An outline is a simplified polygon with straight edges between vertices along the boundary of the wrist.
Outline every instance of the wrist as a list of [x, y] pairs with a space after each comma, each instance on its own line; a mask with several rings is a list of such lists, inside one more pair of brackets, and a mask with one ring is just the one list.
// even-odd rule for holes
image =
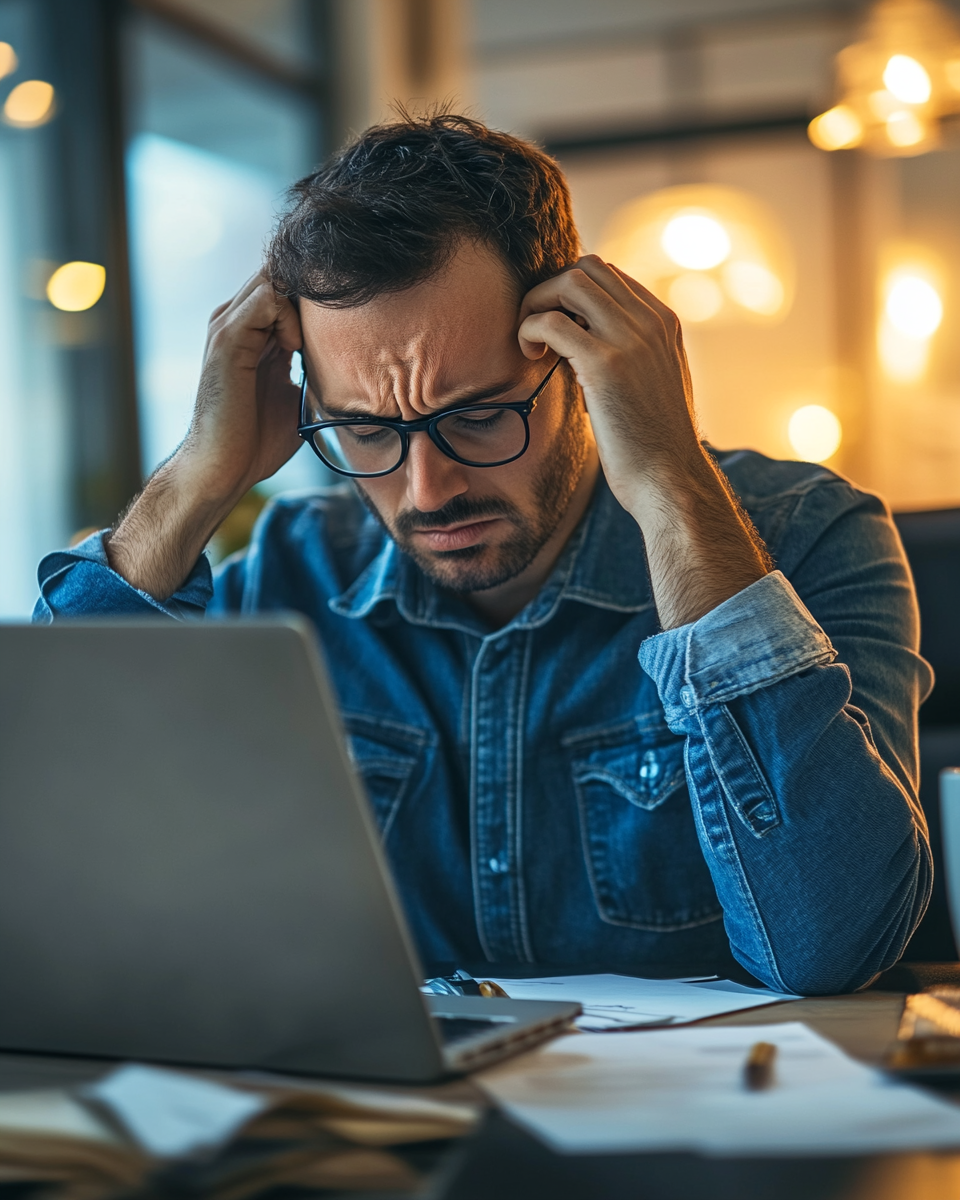
[[663, 524], [680, 525], [702, 513], [705, 505], [728, 507], [730, 500], [713, 461], [698, 442], [683, 451], [649, 457], [642, 465], [628, 487], [620, 489], [619, 499], [645, 532]]

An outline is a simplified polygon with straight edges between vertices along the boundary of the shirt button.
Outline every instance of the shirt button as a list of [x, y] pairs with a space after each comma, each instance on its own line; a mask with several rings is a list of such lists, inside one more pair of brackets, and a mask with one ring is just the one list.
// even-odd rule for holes
[[689, 708], [693, 707], [694, 701], [693, 690], [688, 686], [683, 686], [680, 691], [680, 698], [685, 707]]
[[497, 874], [506, 873], [508, 869], [508, 865], [504, 860], [496, 858], [491, 858], [487, 864], [492, 874]]

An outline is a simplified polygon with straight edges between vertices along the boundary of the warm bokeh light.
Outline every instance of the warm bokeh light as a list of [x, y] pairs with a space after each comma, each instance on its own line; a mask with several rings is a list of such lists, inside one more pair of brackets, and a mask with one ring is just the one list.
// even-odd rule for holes
[[6, 42], [0, 42], [0, 78], [4, 77], [12, 73], [17, 69], [18, 63], [18, 57], [12, 45]]
[[682, 212], [669, 220], [661, 236], [661, 244], [668, 257], [678, 265], [692, 271], [708, 270], [721, 264], [729, 257], [731, 248], [730, 237], [720, 221], [708, 212]]
[[823, 133], [825, 113], [810, 123], [809, 134], [812, 142], [824, 151], [859, 147], [878, 156], [913, 156], [933, 150], [940, 144], [942, 120], [960, 113], [960, 21], [951, 6], [938, 0], [877, 0], [869, 6], [856, 39], [840, 51], [835, 60], [837, 105], [830, 113], [843, 109], [852, 116], [851, 129], [859, 121], [861, 132], [848, 138]]
[[811, 121], [808, 127], [808, 136], [816, 147], [829, 151], [854, 148], [861, 143], [863, 136], [863, 125], [855, 111], [849, 107], [841, 104], [833, 107]]
[[937, 290], [929, 280], [913, 274], [899, 274], [891, 278], [884, 307], [884, 311], [892, 326], [904, 336], [920, 340], [930, 338], [940, 326], [943, 314], [943, 305]]
[[724, 283], [729, 294], [741, 306], [753, 312], [764, 315], [775, 315], [784, 303], [784, 288], [779, 278], [766, 267], [758, 263], [734, 261], [728, 264], [723, 273]]
[[886, 133], [891, 144], [897, 147], [913, 147], [924, 141], [928, 134], [925, 125], [912, 111], [899, 111], [891, 114], [886, 120]]
[[73, 261], [63, 265], [52, 274], [47, 284], [46, 293], [51, 305], [64, 311], [74, 312], [87, 310], [95, 305], [103, 294], [106, 278], [105, 268], [99, 264], [80, 261]]
[[879, 120], [885, 121], [895, 113], [903, 112], [903, 102], [899, 100], [887, 89], [879, 89], [869, 94], [868, 102], [871, 113]]
[[925, 69], [916, 59], [904, 54], [894, 54], [888, 61], [883, 73], [883, 81], [888, 91], [901, 102], [914, 105], [925, 104], [930, 98], [932, 89], [929, 75]]
[[21, 83], [12, 90], [4, 103], [3, 116], [7, 123], [18, 127], [30, 128], [45, 124], [54, 114], [55, 93], [52, 84], [39, 80], [29, 80]]
[[920, 381], [926, 373], [929, 358], [930, 340], [925, 338], [913, 338], [898, 331], [885, 316], [880, 322], [877, 335], [877, 347], [880, 364], [886, 377], [898, 384], [911, 384]]
[[886, 247], [880, 272], [879, 307], [877, 329], [877, 349], [880, 366], [888, 379], [900, 384], [915, 384], [925, 376], [929, 362], [932, 339], [942, 324], [944, 313], [942, 293], [943, 268], [927, 246], [901, 242]]
[[698, 272], [685, 272], [675, 278], [668, 288], [666, 302], [682, 321], [697, 323], [707, 321], [717, 315], [723, 304], [724, 298], [723, 293], [712, 276]]
[[685, 321], [696, 324], [748, 321], [772, 322], [784, 318], [792, 301], [794, 269], [793, 256], [775, 215], [755, 197], [734, 188], [703, 184], [666, 188], [628, 203], [614, 213], [603, 232], [598, 252], [655, 292]]
[[811, 404], [800, 407], [791, 415], [788, 426], [788, 439], [799, 460], [810, 462], [822, 462], [832, 457], [839, 448], [842, 438], [842, 426], [836, 415], [829, 409], [821, 405]]

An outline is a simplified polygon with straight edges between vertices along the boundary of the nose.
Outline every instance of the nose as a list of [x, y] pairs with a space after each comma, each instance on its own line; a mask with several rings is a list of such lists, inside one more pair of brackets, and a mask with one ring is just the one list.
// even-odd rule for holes
[[461, 495], [468, 490], [469, 483], [465, 468], [448, 457], [435, 445], [424, 430], [410, 434], [408, 454], [401, 470], [405, 472], [406, 490], [406, 499], [411, 506], [420, 512], [435, 512], [456, 496]]

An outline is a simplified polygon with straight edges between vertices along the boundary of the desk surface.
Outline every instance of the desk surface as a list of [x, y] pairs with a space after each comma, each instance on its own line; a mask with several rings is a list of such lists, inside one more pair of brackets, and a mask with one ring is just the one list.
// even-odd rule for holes
[[[683, 1155], [558, 1156], [493, 1112], [476, 1135], [449, 1152], [428, 1194], [430, 1200], [599, 1200], [945, 1200], [960, 1196], [960, 1154], [903, 1154], [857, 1158], [729, 1160]], [[877, 1063], [896, 1032], [903, 1003], [903, 994], [870, 992], [849, 996], [801, 999], [708, 1020], [711, 1025], [758, 1025], [801, 1020], [868, 1065]], [[103, 1064], [50, 1057], [0, 1054], [0, 1091], [75, 1084], [102, 1074]], [[478, 1089], [468, 1080], [416, 1091], [449, 1098], [477, 1097]]]
[[[960, 1195], [960, 1153], [875, 1155], [861, 1158], [803, 1159], [714, 1159], [687, 1154], [558, 1156], [496, 1114], [491, 1114], [478, 1134], [461, 1149], [436, 1197], [445, 1200], [533, 1200], [549, 1197], [553, 1200], [772, 1200], [949, 1200]], [[901, 993], [868, 992], [849, 996], [803, 999], [710, 1019], [704, 1024], [750, 1026], [799, 1020], [838, 1044], [853, 1057], [874, 1066], [896, 1034], [904, 999]]]

